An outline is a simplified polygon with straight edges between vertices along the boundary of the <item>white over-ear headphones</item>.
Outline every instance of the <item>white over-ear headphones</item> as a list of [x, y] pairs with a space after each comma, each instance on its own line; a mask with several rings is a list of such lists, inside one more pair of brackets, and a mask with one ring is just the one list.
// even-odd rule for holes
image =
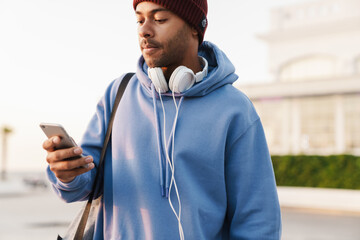
[[201, 61], [203, 66], [203, 70], [195, 74], [192, 70], [184, 66], [180, 66], [175, 69], [171, 75], [168, 85], [167, 83], [162, 70], [160, 67], [148, 68], [148, 75], [154, 85], [156, 90], [160, 93], [166, 92], [170, 89], [170, 90], [176, 93], [180, 93], [185, 91], [192, 87], [196, 83], [194, 82], [199, 82], [203, 80], [207, 76], [208, 70], [208, 61], [204, 58], [199, 56], [200, 61]]

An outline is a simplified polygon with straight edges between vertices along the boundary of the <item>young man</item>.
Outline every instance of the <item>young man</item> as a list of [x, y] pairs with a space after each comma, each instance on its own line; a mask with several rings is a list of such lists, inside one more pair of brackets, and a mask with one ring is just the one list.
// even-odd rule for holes
[[[273, 170], [261, 122], [249, 99], [231, 85], [237, 78], [234, 67], [223, 52], [210, 42], [202, 42], [207, 25], [207, 0], [159, 0], [149, 1], [133, 0], [138, 26], [139, 44], [142, 52], [136, 75], [130, 80], [119, 106], [114, 123], [111, 143], [106, 155], [104, 175], [103, 206], [98, 218], [95, 233], [96, 239], [255, 239], [280, 239], [281, 229], [281, 218]], [[85, 200], [90, 192], [115, 95], [122, 77], [112, 83], [97, 106], [97, 110], [86, 131], [80, 147], [62, 150], [54, 150], [61, 139], [57, 137], [44, 141], [43, 148], [48, 151], [47, 160], [49, 164], [48, 175], [58, 195], [68, 202]], [[76, 160], [63, 160], [81, 153], [86, 156]], [[87, 163], [89, 168], [78, 168]]]

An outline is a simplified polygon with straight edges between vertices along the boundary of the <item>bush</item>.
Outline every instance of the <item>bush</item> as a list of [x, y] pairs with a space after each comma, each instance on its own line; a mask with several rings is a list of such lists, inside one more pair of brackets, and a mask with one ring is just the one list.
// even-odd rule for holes
[[360, 157], [349, 155], [314, 156], [312, 155], [301, 155], [293, 156], [288, 155], [284, 156], [272, 156], [273, 163], [277, 184], [279, 186], [297, 186], [310, 187], [333, 188], [356, 189], [360, 189]]

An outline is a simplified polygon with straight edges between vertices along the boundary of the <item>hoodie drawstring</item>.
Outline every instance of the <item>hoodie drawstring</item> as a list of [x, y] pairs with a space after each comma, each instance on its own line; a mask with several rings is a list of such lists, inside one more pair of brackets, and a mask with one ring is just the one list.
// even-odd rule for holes
[[156, 100], [156, 92], [155, 88], [153, 84], [151, 84], [152, 95], [153, 103], [154, 114], [155, 120], [155, 124], [157, 139], [158, 152], [159, 160], [160, 177], [160, 181], [161, 193], [162, 197], [165, 197], [166, 195], [165, 183], [164, 170], [163, 168], [164, 164], [162, 147], [160, 146], [163, 146], [161, 138], [160, 130], [161, 132], [161, 127], [159, 126], [158, 115]]

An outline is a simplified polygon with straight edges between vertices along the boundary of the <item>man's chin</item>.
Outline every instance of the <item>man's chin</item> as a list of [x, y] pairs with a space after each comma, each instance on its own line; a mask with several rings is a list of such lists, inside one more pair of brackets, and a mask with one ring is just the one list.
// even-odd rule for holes
[[150, 59], [144, 58], [144, 59], [146, 63], [149, 68], [161, 67], [161, 66], [152, 60]]

